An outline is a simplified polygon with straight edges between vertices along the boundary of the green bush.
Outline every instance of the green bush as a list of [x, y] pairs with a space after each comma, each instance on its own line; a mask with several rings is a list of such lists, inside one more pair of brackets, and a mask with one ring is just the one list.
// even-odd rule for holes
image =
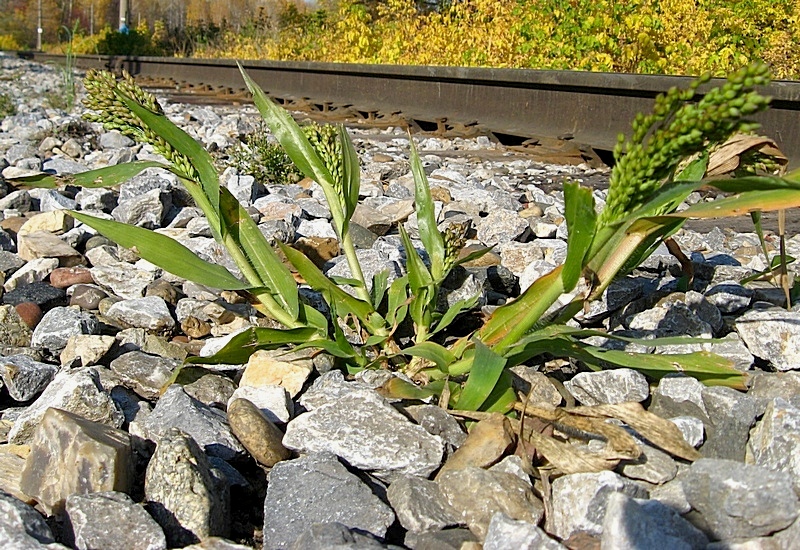
[[253, 176], [257, 182], [264, 185], [271, 184], [285, 184], [297, 182], [302, 176], [301, 174], [279, 143], [270, 138], [267, 126], [262, 124], [253, 132], [247, 135], [244, 141], [236, 145], [230, 150], [227, 164], [235, 168], [239, 173]]

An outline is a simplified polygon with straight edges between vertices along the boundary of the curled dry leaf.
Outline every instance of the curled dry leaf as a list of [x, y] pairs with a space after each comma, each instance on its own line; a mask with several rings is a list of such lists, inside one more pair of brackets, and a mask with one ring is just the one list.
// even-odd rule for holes
[[713, 177], [731, 173], [740, 167], [743, 155], [748, 152], [757, 152], [772, 158], [775, 163], [781, 166], [787, 166], [788, 160], [773, 140], [767, 137], [742, 134], [737, 134], [732, 137], [710, 155], [708, 167], [706, 173], [707, 177]]

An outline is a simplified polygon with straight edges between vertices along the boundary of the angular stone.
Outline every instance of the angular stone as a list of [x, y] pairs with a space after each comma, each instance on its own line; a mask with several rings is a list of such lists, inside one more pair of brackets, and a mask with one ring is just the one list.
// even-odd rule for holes
[[115, 320], [125, 326], [144, 329], [156, 333], [167, 333], [175, 329], [175, 322], [163, 298], [155, 296], [147, 296], [147, 297], [124, 300], [116, 303], [110, 307], [106, 314], [111, 319]]
[[264, 549], [289, 548], [308, 529], [318, 522], [338, 522], [349, 528], [382, 537], [395, 519], [393, 511], [372, 493], [368, 487], [349, 471], [331, 453], [313, 453], [298, 459], [280, 462], [270, 471], [264, 510]]
[[64, 349], [60, 355], [60, 360], [62, 365], [70, 363], [74, 360], [79, 360], [81, 366], [90, 366], [99, 363], [111, 349], [115, 341], [114, 336], [94, 335], [87, 335], [81, 334], [70, 337]]
[[504, 550], [512, 548], [516, 550], [566, 550], [566, 547], [548, 536], [544, 531], [534, 524], [528, 522], [515, 520], [510, 518], [501, 512], [497, 512], [492, 516], [483, 545], [483, 550]]
[[146, 287], [155, 280], [155, 273], [151, 271], [147, 271], [136, 268], [129, 264], [118, 262], [110, 265], [95, 265], [91, 268], [92, 276], [96, 283], [111, 290], [115, 295], [128, 299], [141, 298], [144, 294]]
[[35, 501], [31, 496], [24, 493], [20, 488], [20, 484], [26, 460], [29, 450], [29, 446], [4, 445], [0, 445], [0, 495], [4, 492], [9, 494], [26, 503], [31, 503]]
[[640, 480], [659, 485], [672, 480], [677, 475], [678, 469], [676, 462], [666, 453], [649, 445], [641, 444], [642, 453], [638, 459], [634, 461], [624, 463], [620, 468], [620, 473], [629, 478]]
[[31, 437], [36, 426], [40, 424], [47, 410], [53, 408], [69, 412], [89, 420], [98, 422], [117, 429], [122, 425], [124, 418], [110, 397], [102, 388], [97, 370], [93, 367], [84, 367], [75, 369], [60, 371], [40, 395], [14, 422], [8, 436], [10, 443], [23, 444]]
[[410, 532], [406, 534], [404, 541], [404, 545], [413, 550], [474, 550], [479, 543], [477, 538], [472, 532], [467, 529], [457, 528], [459, 529], [449, 529], [418, 534]]
[[301, 452], [330, 452], [342, 458], [355, 468], [374, 471], [376, 476], [381, 477], [403, 474], [426, 476], [440, 466], [443, 453], [443, 443], [440, 437], [431, 435], [421, 427], [412, 423], [374, 391], [370, 393], [345, 394], [335, 402], [323, 405], [297, 417], [288, 424], [283, 443], [287, 448]]
[[189, 384], [184, 385], [184, 391], [192, 397], [205, 404], [219, 408], [228, 403], [236, 387], [235, 383], [228, 377], [216, 374], [207, 374], [202, 376], [197, 380]]
[[680, 429], [687, 443], [693, 447], [697, 448], [703, 443], [705, 432], [703, 421], [697, 418], [689, 416], [678, 416], [668, 419], [672, 422]]
[[499, 511], [513, 519], [526, 521], [535, 525], [543, 518], [544, 510], [542, 502], [535, 497], [529, 485], [513, 474], [470, 467], [465, 469], [445, 472], [437, 477], [437, 482], [448, 503], [456, 510], [472, 532], [480, 539], [484, 538], [493, 515]]
[[117, 149], [125, 147], [130, 147], [134, 145], [134, 141], [128, 137], [115, 130], [101, 133], [98, 139], [98, 144], [104, 149]]
[[265, 385], [260, 387], [246, 386], [241, 386], [235, 389], [228, 401], [229, 403], [237, 399], [245, 399], [251, 402], [272, 422], [279, 424], [286, 424], [294, 415], [294, 404], [285, 388], [277, 385]]
[[50, 408], [45, 413], [30, 442], [31, 452], [27, 459], [20, 486], [23, 491], [37, 499], [48, 514], [57, 514], [63, 511], [66, 498], [73, 494], [106, 491], [130, 492], [133, 482], [133, 464], [130, 437], [125, 432], [62, 410]]
[[110, 363], [110, 369], [117, 374], [124, 385], [146, 399], [157, 399], [163, 386], [168, 382], [175, 368], [179, 365], [179, 361], [147, 354], [140, 351], [132, 351], [122, 355]]
[[29, 284], [16, 286], [18, 287], [13, 290], [3, 295], [3, 303], [15, 305], [26, 303], [32, 303], [37, 305], [43, 310], [48, 310], [60, 306], [66, 306], [66, 293], [62, 290], [43, 282], [35, 282]]
[[708, 542], [706, 536], [672, 509], [658, 501], [638, 500], [621, 493], [612, 493], [609, 497], [602, 528], [601, 548], [611, 550], [659, 550], [667, 548], [671, 550], [704, 550]]
[[227, 417], [232, 432], [256, 461], [266, 467], [271, 468], [277, 463], [290, 457], [291, 453], [282, 444], [283, 433], [267, 418], [259, 408], [246, 399], [234, 399], [229, 405], [227, 411]]
[[621, 493], [634, 498], [647, 498], [647, 491], [640, 485], [609, 471], [596, 473], [585, 473], [564, 475], [552, 482], [551, 500], [553, 508], [545, 528], [547, 532], [563, 540], [582, 533], [595, 536], [602, 534], [602, 525], [609, 499], [612, 493]]
[[800, 511], [800, 503], [792, 488], [791, 477], [787, 473], [775, 472], [759, 466], [743, 464], [735, 461], [719, 459], [700, 459], [693, 464], [681, 479], [685, 494], [690, 504], [701, 515], [695, 523], [713, 539], [720, 540], [764, 536], [787, 527], [797, 518]]
[[55, 542], [52, 532], [42, 516], [33, 507], [6, 493], [0, 491], [0, 538], [5, 548], [24, 550], [50, 544]]
[[[400, 267], [396, 261], [388, 259], [383, 254], [373, 249], [357, 250], [358, 261], [361, 265], [367, 288], [371, 291], [373, 278], [381, 272], [388, 271], [389, 277], [388, 281], [389, 285], [394, 280], [402, 275]], [[353, 274], [351, 272], [347, 261], [339, 261], [325, 273], [329, 277], [337, 277], [352, 278]], [[352, 294], [356, 291], [348, 285], [345, 285], [340, 288], [343, 288]]]
[[775, 398], [780, 398], [795, 407], [800, 409], [800, 372], [789, 371], [774, 373], [760, 372], [753, 376], [748, 395], [757, 401], [759, 410], [765, 409], [771, 400]]
[[374, 538], [349, 529], [343, 524], [336, 522], [315, 523], [297, 538], [291, 546], [291, 550], [345, 549], [352, 550], [377, 550], [387, 548]]
[[469, 467], [487, 468], [500, 460], [515, 441], [514, 433], [509, 420], [498, 412], [474, 424], [471, 431], [464, 442], [447, 461], [442, 467], [437, 477], [448, 471], [463, 469]]
[[615, 404], [627, 402], [641, 402], [649, 398], [650, 392], [649, 383], [643, 374], [632, 369], [621, 368], [610, 370], [605, 370], [597, 372], [584, 372], [576, 374], [571, 380], [567, 380], [564, 385], [577, 400], [584, 405]]
[[741, 337], [747, 347], [753, 355], [768, 361], [779, 371], [784, 371], [800, 369], [800, 312], [788, 311], [782, 308], [774, 307], [759, 309], [752, 309], [737, 319], [734, 323], [734, 327]]
[[17, 270], [7, 279], [3, 285], [4, 291], [11, 291], [21, 285], [37, 282], [42, 282], [47, 276], [51, 272], [58, 267], [59, 263], [58, 259], [52, 258], [41, 258], [27, 262], [23, 267]]
[[757, 403], [754, 399], [731, 388], [718, 386], [704, 388], [702, 392], [703, 401], [708, 414], [709, 421], [706, 425], [706, 441], [700, 450], [704, 457], [711, 458], [722, 458], [743, 461], [745, 456], [745, 449], [750, 429], [755, 422], [756, 417], [759, 412]]
[[729, 314], [738, 312], [750, 306], [754, 291], [741, 285], [741, 284], [735, 281], [723, 281], [713, 286], [705, 291], [706, 298], [720, 310], [723, 314]]
[[751, 432], [747, 450], [754, 464], [773, 470], [787, 473], [791, 476], [796, 491], [800, 492], [800, 409], [781, 398], [774, 398], [768, 405], [762, 418]]
[[66, 513], [68, 537], [76, 549], [85, 550], [105, 547], [110, 544], [122, 548], [133, 550], [166, 550], [167, 546], [163, 530], [147, 512], [127, 495], [119, 492], [96, 492], [87, 494], [73, 494], [66, 499]]
[[477, 237], [484, 245], [489, 246], [495, 245], [502, 242], [513, 241], [521, 237], [530, 230], [528, 222], [519, 216], [516, 211], [500, 209], [495, 209], [484, 218], [480, 218], [476, 224]]
[[178, 428], [187, 434], [210, 455], [229, 460], [238, 457], [245, 451], [231, 431], [224, 413], [218, 409], [214, 409], [190, 397], [181, 386], [173, 384], [164, 393], [151, 413], [140, 422], [136, 423], [143, 437], [158, 442], [171, 428]]
[[436, 435], [442, 438], [446, 445], [448, 454], [452, 453], [452, 451], [462, 446], [467, 437], [467, 433], [465, 431], [456, 419], [439, 406], [435, 405], [422, 404], [406, 406], [403, 409], [413, 420], [431, 434]]
[[37, 361], [27, 355], [14, 355], [5, 357], [0, 356], [0, 376], [10, 395], [15, 401], [22, 402], [28, 401], [40, 393], [54, 379], [59, 367]]
[[458, 525], [461, 521], [460, 514], [451, 507], [440, 490], [438, 483], [414, 476], [404, 476], [395, 480], [389, 487], [387, 491], [387, 497], [401, 525], [408, 531], [418, 533], [443, 529], [450, 526]]
[[117, 207], [113, 209], [112, 214], [116, 221], [127, 224], [152, 229], [159, 228], [165, 213], [171, 205], [171, 200], [169, 194], [163, 192], [159, 189], [152, 189], [140, 195], [123, 199], [122, 193]]
[[359, 381], [348, 382], [344, 380], [344, 376], [341, 370], [332, 370], [324, 374], [315, 380], [309, 389], [303, 392], [299, 399], [300, 404], [308, 410], [311, 411], [324, 405], [334, 404], [342, 397], [348, 394], [358, 394], [364, 396], [365, 399], [370, 399], [375, 391]]
[[13, 305], [2, 305], [0, 308], [0, 346], [19, 347], [26, 347], [30, 345], [32, 333], [30, 328], [19, 315]]
[[544, 373], [537, 371], [535, 367], [529, 367], [522, 365], [518, 365], [509, 369], [513, 379], [512, 384], [516, 390], [524, 393], [528, 398], [528, 404], [541, 407], [552, 408], [559, 406], [564, 398], [555, 386]]
[[211, 467], [205, 454], [191, 436], [177, 428], [169, 428], [158, 441], [156, 450], [147, 467], [145, 479], [145, 495], [148, 511], [163, 529], [169, 546], [186, 546], [212, 535], [227, 536], [230, 523], [230, 498], [228, 486], [216, 480], [211, 471]]
[[690, 416], [704, 420], [708, 420], [707, 412], [702, 393], [705, 386], [695, 378], [677, 375], [675, 376], [666, 376], [660, 380], [658, 386], [653, 392], [652, 399], [649, 411], [664, 418], [668, 418], [676, 416]]
[[95, 334], [99, 327], [97, 319], [92, 315], [71, 307], [57, 307], [47, 312], [40, 321], [33, 333], [31, 340], [31, 346], [44, 348], [54, 355], [58, 355], [63, 350], [71, 336], [82, 334]]
[[311, 355], [307, 352], [295, 352], [258, 350], [251, 355], [239, 383], [240, 387], [245, 386], [260, 387], [264, 385], [278, 385], [284, 387], [292, 398], [297, 396], [313, 369]]
[[79, 265], [84, 262], [82, 255], [68, 244], [52, 233], [45, 231], [35, 231], [35, 232], [19, 236], [17, 245], [18, 249], [18, 253], [21, 258], [27, 261], [43, 258], [53, 258], [57, 259], [61, 267], [71, 267]]

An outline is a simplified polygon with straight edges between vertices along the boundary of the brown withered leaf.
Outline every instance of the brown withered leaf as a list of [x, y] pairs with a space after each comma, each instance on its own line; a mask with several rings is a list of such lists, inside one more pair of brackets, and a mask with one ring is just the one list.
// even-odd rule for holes
[[732, 137], [710, 155], [706, 176], [710, 177], [719, 176], [733, 172], [740, 166], [742, 155], [749, 151], [757, 151], [767, 156], [771, 156], [778, 164], [785, 166], [789, 161], [783, 154], [773, 140], [767, 137], [742, 134], [737, 134]]
[[687, 443], [681, 432], [675, 424], [643, 409], [639, 403], [623, 403], [613, 405], [607, 404], [588, 407], [578, 407], [569, 411], [574, 414], [594, 417], [599, 416], [610, 418], [617, 418], [632, 428], [654, 445], [677, 457], [692, 461], [699, 459], [702, 455]]
[[614, 469], [619, 464], [619, 459], [607, 458], [601, 454], [585, 451], [570, 444], [536, 432], [526, 430], [524, 437], [534, 445], [537, 451], [543, 455], [552, 465], [565, 474], [595, 472]]

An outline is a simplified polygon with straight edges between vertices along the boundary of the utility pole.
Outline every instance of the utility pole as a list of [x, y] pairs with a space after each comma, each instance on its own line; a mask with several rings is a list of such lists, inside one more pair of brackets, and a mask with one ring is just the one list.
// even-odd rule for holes
[[90, 5], [90, 23], [89, 21], [90, 29], [90, 36], [93, 36], [94, 32], [94, 0], [92, 0], [91, 4]]
[[38, 0], [38, 5], [37, 28], [37, 51], [42, 51], [42, 36], [43, 32], [42, 23], [42, 0]]

